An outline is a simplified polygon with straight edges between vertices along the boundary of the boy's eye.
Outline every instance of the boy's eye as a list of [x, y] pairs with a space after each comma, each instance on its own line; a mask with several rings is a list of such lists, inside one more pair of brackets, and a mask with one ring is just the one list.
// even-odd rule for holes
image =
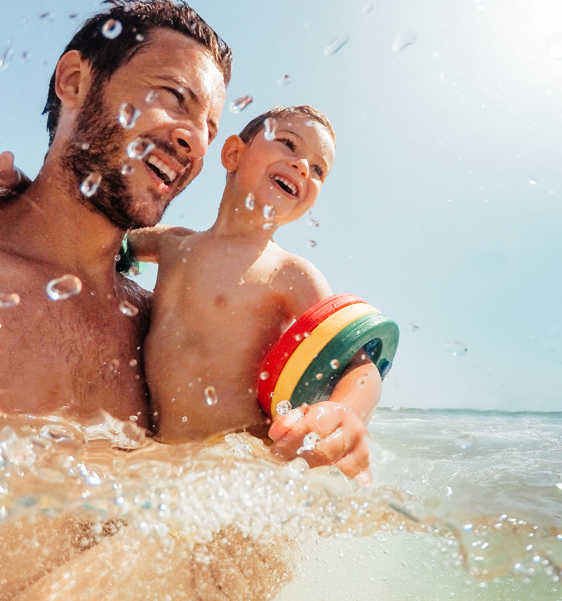
[[318, 166], [313, 166], [313, 169], [317, 174], [321, 179], [322, 177], [324, 172], [322, 168]]
[[282, 142], [284, 144], [292, 151], [296, 150], [295, 149], [295, 145], [291, 140], [282, 138], [278, 138], [278, 141]]

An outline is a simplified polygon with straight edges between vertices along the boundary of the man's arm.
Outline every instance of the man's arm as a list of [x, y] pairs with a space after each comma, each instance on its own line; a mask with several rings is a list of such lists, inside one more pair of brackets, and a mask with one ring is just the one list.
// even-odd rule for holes
[[[286, 460], [294, 459], [302, 445], [304, 436], [313, 431], [322, 438], [315, 448], [302, 454], [311, 467], [334, 464], [348, 477], [360, 476], [360, 482], [364, 485], [371, 483], [372, 477], [369, 466], [369, 451], [366, 439], [368, 423], [381, 396], [381, 378], [376, 367], [364, 351], [360, 349], [347, 367], [328, 401], [309, 406], [304, 405], [284, 416], [276, 417], [268, 434], [274, 443], [270, 451]], [[320, 272], [304, 259], [297, 258], [291, 268], [280, 274], [282, 286], [290, 286], [295, 312], [297, 317], [315, 303], [331, 294], [328, 284]]]

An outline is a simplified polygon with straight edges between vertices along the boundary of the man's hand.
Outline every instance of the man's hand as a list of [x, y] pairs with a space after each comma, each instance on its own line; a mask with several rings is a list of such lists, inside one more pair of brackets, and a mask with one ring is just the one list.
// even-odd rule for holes
[[13, 153], [7, 151], [0, 154], [0, 188], [4, 188], [11, 189], [21, 182], [21, 175], [14, 165], [14, 157]]
[[[270, 452], [285, 460], [292, 460], [298, 455], [303, 457], [311, 467], [326, 465], [335, 465], [349, 478], [357, 478], [359, 486], [369, 486], [373, 480], [369, 462], [369, 450], [365, 437], [368, 429], [358, 415], [344, 405], [329, 401], [325, 401], [311, 406], [304, 405], [291, 411], [287, 415], [276, 417], [269, 431], [269, 436], [274, 442]], [[321, 439], [312, 451], [303, 450], [303, 439], [310, 433], [316, 433]]]

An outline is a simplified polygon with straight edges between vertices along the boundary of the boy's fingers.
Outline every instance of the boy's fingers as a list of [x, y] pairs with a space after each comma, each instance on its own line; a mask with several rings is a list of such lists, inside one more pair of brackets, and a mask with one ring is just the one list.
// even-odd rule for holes
[[369, 454], [369, 446], [363, 438], [351, 451], [338, 460], [335, 464], [346, 476], [351, 478], [360, 477], [357, 483], [361, 486], [369, 486], [373, 480], [372, 474], [370, 469]]
[[14, 166], [14, 156], [12, 152], [7, 151], [0, 154], [0, 187], [9, 188], [18, 184], [21, 180], [21, 174]]
[[292, 410], [287, 414], [283, 416], [277, 415], [273, 420], [273, 422], [269, 430], [268, 435], [274, 442], [278, 441], [288, 434], [288, 433], [304, 416], [306, 409], [306, 405], [305, 405]]

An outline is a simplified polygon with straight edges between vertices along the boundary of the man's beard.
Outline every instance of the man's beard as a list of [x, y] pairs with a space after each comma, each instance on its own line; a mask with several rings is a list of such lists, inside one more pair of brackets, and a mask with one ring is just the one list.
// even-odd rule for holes
[[[103, 83], [93, 85], [77, 118], [75, 133], [63, 152], [61, 163], [70, 185], [76, 192], [75, 196], [90, 209], [105, 216], [118, 227], [124, 230], [154, 225], [158, 220], [143, 218], [129, 188], [128, 177], [121, 172], [123, 165], [129, 163], [125, 150], [126, 135], [116, 116], [112, 118], [105, 105], [103, 95]], [[89, 197], [80, 192], [80, 187], [90, 174], [99, 174], [101, 179], [97, 190]], [[155, 198], [155, 202], [161, 201], [161, 197]]]

